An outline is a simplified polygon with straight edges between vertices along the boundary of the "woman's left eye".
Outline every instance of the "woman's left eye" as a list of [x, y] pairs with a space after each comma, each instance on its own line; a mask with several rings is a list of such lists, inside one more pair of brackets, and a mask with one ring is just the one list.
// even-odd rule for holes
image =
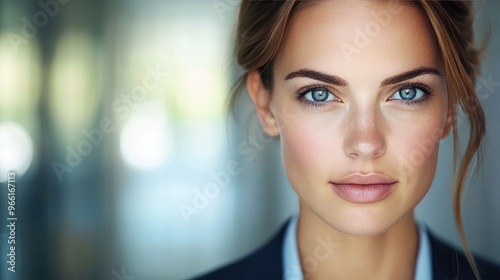
[[408, 101], [408, 102], [421, 100], [429, 94], [428, 90], [419, 88], [419, 87], [412, 85], [406, 85], [401, 88], [392, 95], [390, 99], [393, 100], [397, 100]]

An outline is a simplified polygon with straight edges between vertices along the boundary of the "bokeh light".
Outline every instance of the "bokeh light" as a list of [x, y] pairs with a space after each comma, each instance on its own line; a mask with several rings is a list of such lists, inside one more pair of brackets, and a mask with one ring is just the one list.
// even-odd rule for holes
[[32, 162], [33, 154], [33, 144], [30, 135], [23, 127], [16, 123], [10, 122], [4, 122], [0, 124], [0, 181], [4, 183], [7, 179], [7, 172], [11, 171], [15, 171], [18, 176], [23, 175], [27, 170]]
[[168, 125], [164, 110], [161, 104], [154, 103], [142, 105], [144, 109], [139, 111], [136, 115], [131, 117], [125, 124], [120, 135], [120, 148], [122, 156], [128, 166], [140, 169], [150, 169], [158, 166], [168, 159], [172, 151], [172, 144], [173, 140]]
[[97, 65], [95, 49], [92, 39], [86, 34], [82, 32], [68, 31], [58, 41], [50, 75], [49, 92], [50, 104], [51, 108], [50, 113], [57, 128], [64, 140], [71, 143], [80, 140], [79, 132], [84, 128], [90, 127], [99, 101], [99, 96], [97, 76]]
[[0, 35], [0, 116], [9, 119], [24, 118], [33, 112], [37, 105], [39, 100], [40, 80], [40, 53], [37, 41], [34, 39], [22, 49], [22, 54], [16, 55], [12, 47], [8, 36], [5, 32]]

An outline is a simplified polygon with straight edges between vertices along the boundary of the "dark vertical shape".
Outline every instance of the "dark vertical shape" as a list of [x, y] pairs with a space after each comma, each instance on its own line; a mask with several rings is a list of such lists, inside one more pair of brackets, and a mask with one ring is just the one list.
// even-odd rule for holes
[[[23, 255], [20, 265], [22, 279], [56, 279], [54, 268], [56, 264], [54, 259], [57, 249], [54, 245], [53, 233], [57, 230], [60, 212], [60, 185], [55, 176], [50, 164], [52, 159], [55, 158], [56, 145], [54, 128], [50, 119], [48, 99], [48, 91], [49, 69], [51, 62], [58, 32], [58, 26], [59, 16], [50, 18], [47, 25], [39, 28], [35, 38], [39, 41], [41, 60], [40, 95], [37, 114], [40, 134], [38, 140], [34, 142], [34, 149], [38, 155], [36, 164], [38, 167], [36, 173], [30, 178], [30, 182], [26, 182], [25, 188], [30, 189], [25, 192], [25, 196], [19, 199], [24, 206], [20, 215], [22, 218], [19, 229]], [[33, 14], [41, 9], [34, 1], [30, 1], [30, 6], [25, 10], [27, 17], [31, 19]]]
[[[84, 272], [91, 279], [99, 279], [104, 268], [100, 266], [105, 255], [99, 251], [106, 247], [105, 233], [106, 223], [104, 176], [102, 171], [104, 143], [93, 147], [92, 153], [83, 159], [82, 163], [71, 173], [65, 173], [60, 183], [51, 165], [54, 161], [65, 164], [66, 152], [64, 147], [69, 144], [60, 140], [50, 115], [49, 92], [49, 76], [58, 40], [62, 30], [68, 26], [76, 26], [89, 34], [100, 51], [103, 28], [103, 1], [81, 1], [71, 0], [64, 4], [59, 4], [59, 12], [53, 17], [49, 17], [48, 24], [39, 28], [35, 38], [39, 43], [42, 62], [40, 96], [37, 113], [40, 134], [38, 140], [33, 143], [38, 162], [32, 164], [39, 166], [36, 172], [20, 184], [28, 190], [19, 199], [22, 206], [19, 215], [22, 219], [19, 229], [19, 238], [22, 250], [22, 258], [19, 262], [20, 275], [24, 279], [60, 279], [72, 270], [62, 265], [61, 258], [70, 250], [69, 255], [79, 258], [81, 252], [73, 249], [81, 247], [70, 243], [83, 237], [92, 256], [96, 257], [90, 270]], [[68, 218], [73, 221], [82, 217], [86, 220], [84, 232], [77, 231], [78, 236], [71, 238], [69, 243], [60, 243], [61, 239], [75, 233], [67, 233]], [[70, 205], [77, 208], [78, 218], [66, 213], [68, 204], [66, 200], [70, 194], [78, 196], [78, 206]], [[30, 19], [33, 14], [43, 10], [35, 1], [30, 1], [23, 14]], [[90, 117], [95, 120], [87, 129], [97, 128], [102, 118], [102, 106], [100, 106], [95, 116]], [[102, 55], [93, 60], [100, 71]], [[76, 270], [73, 279], [81, 279]], [[104, 93], [102, 99], [109, 97]]]

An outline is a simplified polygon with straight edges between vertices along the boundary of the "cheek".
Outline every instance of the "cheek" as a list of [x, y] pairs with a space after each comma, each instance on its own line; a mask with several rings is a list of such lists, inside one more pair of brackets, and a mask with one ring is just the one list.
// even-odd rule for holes
[[411, 125], [400, 123], [394, 125], [393, 135], [388, 143], [388, 150], [393, 158], [391, 166], [393, 166], [395, 173], [405, 185], [411, 186], [414, 192], [421, 194], [425, 194], [433, 180], [436, 168], [438, 155], [439, 145], [443, 131], [444, 123], [438, 116], [419, 119], [411, 124]]
[[293, 121], [280, 123], [280, 131], [281, 143], [284, 166], [291, 183], [296, 189], [307, 186], [321, 185], [328, 182], [329, 177], [335, 172], [336, 163], [338, 163], [342, 145], [340, 135], [337, 124], [320, 116], [309, 116], [302, 118], [297, 116]]
[[316, 166], [316, 162], [320, 161], [322, 145], [321, 137], [317, 135], [308, 127], [307, 122], [296, 121], [293, 125], [281, 126], [281, 139], [283, 159], [286, 169], [288, 170], [292, 169], [296, 171], [303, 170], [314, 170]]

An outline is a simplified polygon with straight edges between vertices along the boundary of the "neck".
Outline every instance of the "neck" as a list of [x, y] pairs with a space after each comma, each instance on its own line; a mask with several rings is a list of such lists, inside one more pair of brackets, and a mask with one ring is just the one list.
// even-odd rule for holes
[[362, 236], [343, 233], [333, 228], [327, 224], [307, 207], [301, 204], [301, 209], [299, 217], [297, 234], [298, 238], [298, 248], [304, 276], [308, 279], [413, 279], [415, 272], [415, 267], [418, 251], [418, 231], [413, 216], [413, 212], [408, 213], [402, 220], [385, 232], [377, 235], [369, 236]]

